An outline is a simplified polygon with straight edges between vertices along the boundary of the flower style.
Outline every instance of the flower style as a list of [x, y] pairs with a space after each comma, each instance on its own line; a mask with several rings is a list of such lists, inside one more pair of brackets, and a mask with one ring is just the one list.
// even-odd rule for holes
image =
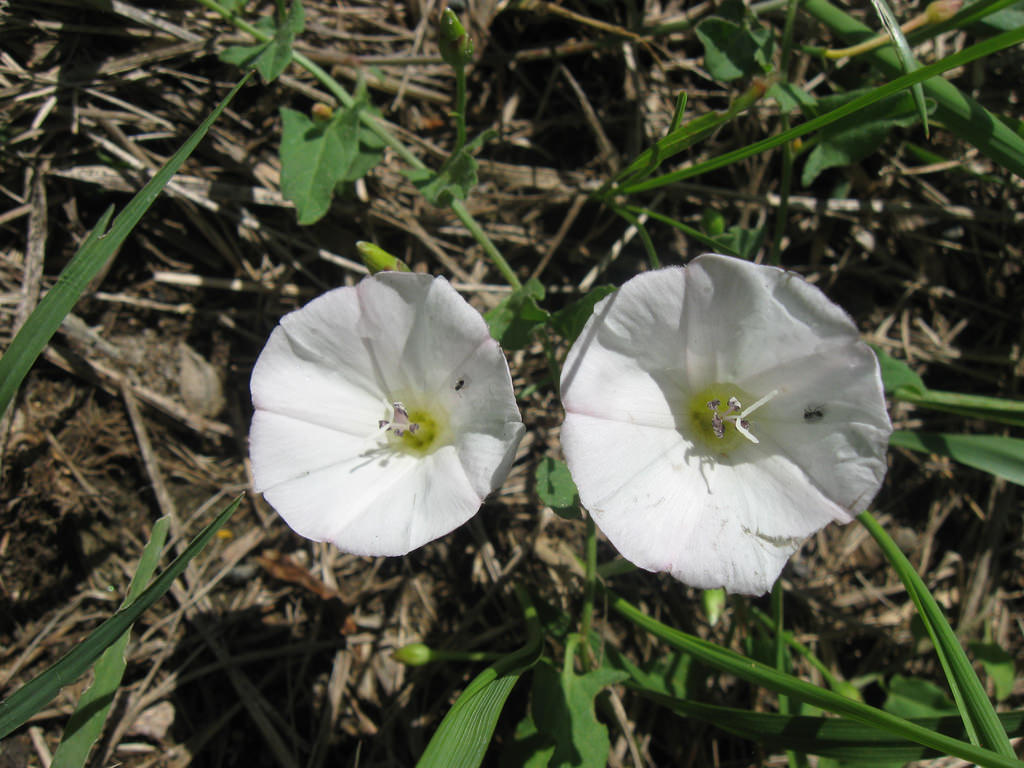
[[255, 364], [251, 380], [254, 414], [249, 437], [254, 486], [297, 533], [311, 539], [331, 542], [344, 551], [364, 555], [401, 555], [455, 529], [478, 511], [484, 497], [503, 483], [524, 430], [505, 357], [481, 316], [444, 279], [409, 273], [381, 273], [350, 287], [332, 290], [281, 319]]
[[641, 274], [601, 301], [568, 354], [560, 387], [566, 416], [561, 435], [564, 453], [582, 500], [605, 535], [630, 562], [650, 571], [667, 571], [688, 585], [758, 595], [770, 589], [786, 562], [808, 536], [831, 521], [848, 522], [876, 495], [884, 476], [886, 447], [891, 430], [877, 360], [845, 312], [796, 274], [715, 254], [704, 254], [688, 265]]

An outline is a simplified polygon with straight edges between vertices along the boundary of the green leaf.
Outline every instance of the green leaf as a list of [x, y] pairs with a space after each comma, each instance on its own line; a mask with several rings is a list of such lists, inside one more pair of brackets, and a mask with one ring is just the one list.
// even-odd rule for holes
[[229, 47], [220, 54], [220, 60], [242, 67], [255, 67], [265, 83], [270, 83], [282, 74], [291, 62], [293, 54], [292, 47], [295, 39], [304, 29], [304, 11], [300, 0], [293, 0], [292, 5], [278, 25], [271, 17], [263, 17], [254, 26], [264, 32], [273, 34], [273, 38], [267, 42], [254, 45]]
[[733, 224], [726, 232], [715, 237], [716, 250], [723, 250], [745, 260], [752, 260], [762, 245], [764, 238], [764, 229], [747, 229]]
[[189, 562], [202, 551], [213, 536], [227, 521], [237, 509], [243, 499], [239, 496], [221, 512], [157, 578], [137, 599], [105, 621], [63, 657], [47, 670], [26, 684], [0, 704], [0, 739], [4, 738], [52, 700], [62, 687], [75, 681], [93, 665], [102, 653], [127, 631], [143, 612], [164, 595]]
[[770, 72], [774, 41], [771, 32], [754, 20], [741, 3], [727, 0], [718, 9], [718, 15], [707, 17], [698, 24], [695, 31], [705, 50], [705, 66], [712, 77], [725, 82]]
[[[117, 689], [120, 685], [126, 665], [124, 653], [130, 638], [130, 628], [104, 651], [94, 666], [94, 681], [81, 697], [65, 728], [61, 741], [53, 756], [50, 768], [81, 768], [85, 763], [92, 746], [100, 736]], [[127, 607], [139, 597], [155, 571], [169, 529], [169, 518], [163, 516], [154, 523], [149, 541], [144, 549], [129, 588], [123, 607]]]
[[548, 312], [538, 306], [537, 300], [544, 298], [544, 287], [535, 279], [531, 278], [523, 287], [514, 291], [496, 307], [484, 314], [492, 336], [507, 350], [522, 349], [530, 343], [533, 330], [547, 322], [550, 316]]
[[814, 109], [817, 103], [816, 98], [794, 83], [788, 82], [777, 82], [772, 84], [766, 92], [766, 96], [773, 98], [778, 102], [781, 111], [788, 113], [798, 108], [808, 110]]
[[[918, 120], [913, 101], [907, 94], [903, 93], [882, 100], [848, 118], [833, 123], [822, 130], [817, 144], [811, 151], [806, 159], [800, 182], [806, 187], [811, 185], [816, 177], [826, 169], [852, 165], [875, 153], [894, 127], [910, 125]], [[815, 111], [827, 113], [867, 93], [866, 89], [823, 98], [816, 104]]]
[[550, 324], [564, 339], [569, 345], [576, 340], [593, 311], [594, 306], [602, 299], [616, 290], [615, 286], [609, 285], [596, 286], [582, 298], [551, 314]]
[[536, 609], [525, 590], [517, 586], [516, 594], [523, 608], [527, 627], [527, 641], [523, 647], [480, 673], [465, 689], [442, 721], [417, 764], [417, 768], [449, 768], [454, 765], [463, 768], [475, 768], [481, 763], [489, 745], [498, 718], [509, 694], [520, 676], [536, 664], [541, 655], [543, 641]]
[[607, 667], [601, 667], [581, 675], [576, 675], [573, 668], [574, 660], [574, 645], [571, 641], [567, 646], [560, 680], [569, 719], [568, 728], [560, 727], [556, 735], [556, 748], [549, 765], [558, 768], [580, 767], [585, 768], [603, 768], [607, 765], [610, 742], [607, 727], [596, 719], [594, 708], [594, 699], [604, 688], [627, 678], [628, 674], [620, 670]]
[[357, 154], [359, 137], [359, 115], [356, 109], [338, 110], [328, 122], [318, 122], [298, 111], [281, 107], [283, 127], [280, 148], [282, 194], [296, 205], [299, 225], [309, 225], [319, 220], [329, 209], [336, 185], [344, 180]]
[[883, 349], [875, 345], [871, 345], [879, 361], [884, 388], [886, 394], [899, 396], [899, 393], [908, 393], [923, 396], [927, 390], [923, 381], [906, 363], [894, 358]]
[[106, 228], [114, 209], [108, 208], [62, 272], [57, 281], [41, 300], [0, 359], [0, 415], [5, 411], [22, 380], [64, 319], [74, 306], [89, 283], [110, 261], [136, 225], [183, 163], [195, 149], [213, 124], [248, 79], [246, 74], [182, 146], [124, 208], [107, 232]]
[[997, 701], [1003, 701], [1012, 693], [1015, 681], [1015, 670], [1014, 657], [998, 645], [994, 643], [971, 642], [967, 645], [974, 657], [980, 661], [995, 687], [995, 697]]
[[949, 457], [960, 463], [989, 473], [1019, 485], [1024, 485], [1024, 439], [995, 435], [954, 434], [895, 431], [890, 437], [890, 445], [901, 447], [925, 453], [933, 453]]
[[560, 516], [567, 519], [581, 519], [578, 492], [575, 484], [564, 461], [557, 460], [551, 457], [545, 456], [539, 462], [535, 471], [535, 479], [537, 492], [540, 499], [544, 504], [550, 507]]
[[425, 198], [434, 206], [443, 207], [449, 206], [453, 200], [466, 200], [471, 190], [477, 183], [477, 171], [478, 163], [472, 155], [483, 143], [498, 135], [494, 130], [489, 129], [451, 155], [437, 172], [426, 169], [409, 169], [403, 172], [414, 184]]
[[[218, 58], [225, 63], [234, 65], [244, 69], [249, 69], [254, 67], [257, 58], [272, 44], [273, 39], [250, 45], [229, 46], [221, 51]], [[272, 38], [277, 33], [277, 24], [272, 16], [265, 16], [256, 21], [252, 26], [257, 30], [264, 33]]]
[[883, 705], [884, 710], [905, 718], [940, 717], [957, 711], [956, 705], [943, 690], [930, 681], [922, 679], [894, 676], [889, 682], [886, 700]]

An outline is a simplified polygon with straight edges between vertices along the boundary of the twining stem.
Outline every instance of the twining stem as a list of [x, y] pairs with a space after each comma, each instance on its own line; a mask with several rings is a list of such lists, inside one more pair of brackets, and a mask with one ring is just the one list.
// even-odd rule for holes
[[522, 285], [514, 271], [466, 208], [461, 200], [453, 199], [450, 205], [451, 209], [482, 247], [494, 265], [514, 290], [520, 289]]
[[462, 149], [466, 142], [466, 75], [464, 66], [455, 66], [455, 110], [453, 115], [456, 129], [456, 141], [453, 154]]
[[[585, 566], [584, 587], [580, 634], [584, 638], [589, 638], [591, 628], [597, 579], [597, 543], [596, 526], [589, 513], [584, 512], [586, 526], [584, 568]], [[589, 641], [582, 643], [587, 664], [593, 658]]]
[[[475, 220], [460, 200], [453, 199], [449, 207], [464, 225], [511, 287], [516, 290], [522, 287], [518, 277], [479, 224]], [[417, 156], [386, 128], [382, 120], [374, 116], [367, 110], [359, 110], [359, 121], [393, 150], [408, 165], [419, 170], [424, 170], [428, 167]], [[293, 51], [292, 56], [293, 61], [314, 76], [344, 107], [351, 108], [356, 101], [332, 76], [303, 54]], [[225, 19], [260, 42], [268, 42], [273, 39], [271, 35], [253, 26], [214, 0], [196, 0], [199, 4], [220, 15]], [[456, 75], [457, 141], [456, 151], [465, 143], [465, 72], [457, 69]]]
[[[961, 3], [957, 0], [937, 0], [927, 6], [925, 10], [903, 24], [900, 29], [905, 35], [928, 24], [933, 24], [952, 18], [961, 7]], [[841, 49], [830, 49], [823, 52], [824, 57], [830, 59], [837, 59], [845, 57], [850, 57], [876, 49], [890, 42], [890, 35], [882, 33], [875, 37], [855, 45]]]
[[[788, 205], [792, 181], [793, 159], [793, 148], [789, 142], [781, 147], [782, 163], [779, 189], [780, 203], [776, 211], [772, 244], [768, 263], [778, 266], [781, 261], [781, 246], [788, 218]], [[780, 69], [781, 77], [789, 80], [789, 66], [792, 50], [793, 27], [799, 4], [796, 0], [789, 1], [783, 32], [782, 51]], [[789, 115], [784, 113], [780, 121], [783, 134], [791, 128]]]

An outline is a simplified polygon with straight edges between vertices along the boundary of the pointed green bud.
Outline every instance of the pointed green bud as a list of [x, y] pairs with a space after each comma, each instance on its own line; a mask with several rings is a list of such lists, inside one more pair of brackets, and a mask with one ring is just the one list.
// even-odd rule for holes
[[318, 102], [314, 104], [311, 110], [311, 115], [314, 121], [318, 123], [325, 123], [330, 121], [334, 115], [332, 108], [326, 104]]
[[472, 41], [455, 13], [447, 7], [442, 14], [440, 22], [439, 39], [439, 47], [442, 58], [446, 63], [454, 68], [461, 68], [471, 62], [474, 48]]
[[951, 18], [959, 12], [963, 5], [962, 0], [936, 0], [926, 7], [925, 14], [929, 23], [939, 23], [947, 20]]
[[715, 625], [721, 617], [726, 604], [726, 594], [724, 589], [720, 588], [703, 590], [701, 598], [704, 611], [708, 621], [711, 626]]
[[705, 233], [711, 237], [715, 237], [722, 234], [726, 229], [724, 216], [716, 210], [711, 208], [705, 208], [702, 212], [702, 227]]
[[411, 272], [410, 268], [402, 261], [376, 245], [366, 241], [357, 241], [356, 246], [365, 265], [372, 274], [385, 271]]
[[392, 654], [392, 658], [399, 662], [409, 666], [422, 666], [433, 661], [433, 651], [429, 647], [422, 643], [411, 643], [395, 650]]

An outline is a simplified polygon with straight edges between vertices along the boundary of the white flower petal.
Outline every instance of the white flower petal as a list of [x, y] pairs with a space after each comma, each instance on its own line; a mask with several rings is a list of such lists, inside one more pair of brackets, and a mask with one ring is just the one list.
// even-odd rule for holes
[[447, 384], [454, 370], [482, 344], [493, 341], [483, 317], [465, 301], [446, 280], [425, 275], [404, 273], [382, 273], [373, 280], [362, 281], [358, 287], [362, 311], [359, 330], [376, 351], [387, 383], [392, 391], [410, 389], [423, 393], [435, 393]]
[[716, 254], [706, 254], [696, 258], [686, 267], [685, 338], [688, 365], [696, 377], [708, 383], [716, 381], [737, 381], [827, 348], [837, 343], [853, 343], [859, 339], [856, 328], [845, 312], [797, 274]]
[[[892, 428], [884, 407], [864, 408], [864, 403], [885, 403], [875, 354], [860, 342], [821, 350], [805, 363], [798, 362], [781, 366], [758, 377], [759, 387], [778, 390], [780, 394], [756, 414], [757, 433], [767, 449], [782, 454], [802, 470], [826, 496], [848, 510], [858, 511], [864, 509], [880, 488], [886, 471], [884, 457]], [[793, 376], [794, 365], [801, 375]]]
[[355, 436], [338, 430], [332, 426], [321, 425], [267, 410], [255, 410], [250, 431], [250, 453], [255, 490], [262, 492], [283, 482], [302, 477], [320, 469], [339, 465], [352, 460], [357, 460], [375, 447], [377, 441], [368, 436]]
[[383, 487], [385, 491], [368, 501], [356, 516], [332, 535], [330, 540], [345, 551], [367, 555], [402, 555], [457, 528], [477, 512], [483, 500], [470, 486], [454, 447], [447, 446], [418, 461], [406, 471], [395, 473]]
[[[353, 436], [365, 437], [377, 431], [378, 420], [387, 416], [388, 401], [383, 391], [366, 368], [369, 359], [361, 354], [366, 350], [362, 344], [354, 343], [352, 333], [337, 329], [337, 348], [325, 348], [325, 337], [310, 332], [310, 319], [292, 313], [282, 319], [282, 325], [274, 329], [254, 367], [251, 383], [253, 406], [258, 411], [267, 411], [289, 416], [296, 420], [322, 425]], [[315, 310], [329, 309], [332, 302], [321, 302]]]
[[[415, 456], [382, 450], [371, 450], [324, 464], [316, 463], [303, 473], [277, 483], [263, 491], [264, 496], [291, 528], [304, 537], [318, 541], [338, 541], [338, 533], [357, 520], [375, 500], [387, 495], [395, 484], [408, 474], [416, 474], [423, 461]], [[395, 506], [404, 516], [411, 516], [415, 511], [401, 499], [395, 499]], [[349, 547], [347, 543], [340, 547], [346, 551], [366, 553]], [[254, 431], [253, 438], [259, 439], [264, 436]], [[373, 554], [390, 554], [383, 551]]]
[[680, 314], [678, 307], [682, 293], [682, 269], [657, 274], [666, 278], [662, 283], [639, 276], [629, 283], [629, 290], [621, 289], [598, 302], [591, 319], [570, 351], [562, 370], [561, 385], [563, 405], [567, 412], [583, 413], [602, 418], [643, 425], [673, 427], [676, 421], [666, 394], [685, 387], [684, 349], [678, 344]]
[[460, 434], [456, 441], [455, 448], [469, 484], [481, 498], [500, 487], [508, 473], [514, 460], [518, 445], [525, 432], [524, 424], [510, 422], [500, 426], [500, 431], [479, 432], [469, 431]]
[[[754, 594], [764, 593], [805, 538], [831, 521], [848, 522], [859, 505], [866, 505], [877, 491], [884, 473], [889, 426], [877, 363], [846, 314], [798, 276], [718, 255], [704, 255], [685, 268], [664, 269], [635, 277], [597, 307], [567, 358], [562, 377], [562, 396], [567, 414], [562, 430], [562, 447], [582, 500], [604, 533], [626, 558], [645, 569], [668, 572], [688, 584]], [[744, 440], [738, 427], [720, 444], [721, 426], [711, 429], [713, 415], [735, 418], [740, 410], [749, 420], [743, 429], [760, 440]], [[729, 399], [733, 386], [753, 399], [734, 410], [708, 402], [708, 423], [693, 420], [704, 413], [703, 397]], [[660, 414], [658, 418], [638, 418], [638, 414]]]
[[[452, 530], [477, 512], [485, 495], [503, 483], [524, 430], [515, 400], [507, 363], [482, 318], [443, 280], [423, 275], [388, 273], [368, 278], [355, 287], [334, 290], [283, 318], [254, 367], [251, 385], [255, 410], [250, 437], [254, 485], [294, 530], [313, 540], [330, 541], [345, 551], [369, 555], [400, 555]], [[389, 429], [400, 401], [420, 431]]]

